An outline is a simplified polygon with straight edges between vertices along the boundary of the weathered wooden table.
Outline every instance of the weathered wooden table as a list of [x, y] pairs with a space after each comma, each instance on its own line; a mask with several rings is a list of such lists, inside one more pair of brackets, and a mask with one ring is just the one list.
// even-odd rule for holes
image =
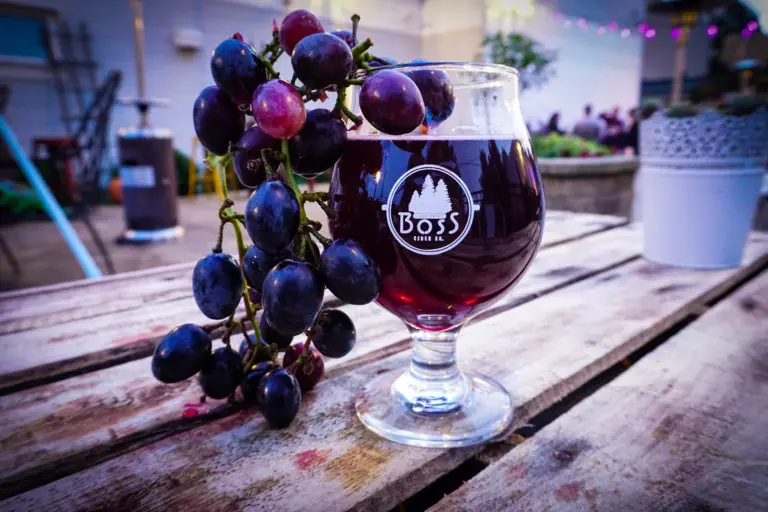
[[517, 403], [514, 431], [497, 443], [457, 450], [418, 449], [387, 442], [364, 429], [354, 416], [354, 395], [373, 375], [403, 367], [409, 358], [407, 332], [397, 319], [375, 306], [347, 307], [358, 327], [358, 345], [347, 358], [327, 361], [328, 379], [304, 399], [297, 419], [287, 430], [269, 430], [260, 415], [223, 402], [212, 402], [196, 416], [183, 417], [184, 405], [198, 401], [200, 393], [194, 380], [166, 387], [153, 380], [148, 359], [158, 338], [174, 325], [187, 321], [204, 322], [190, 295], [191, 264], [0, 295], [0, 510], [269, 510], [422, 509], [433, 505], [439, 510], [767, 510], [768, 501], [768, 235], [753, 234], [740, 269], [698, 271], [659, 266], [639, 258], [641, 230], [613, 217], [549, 212], [544, 246], [524, 280], [510, 295], [465, 328], [459, 346], [461, 366], [496, 376], [511, 392]]

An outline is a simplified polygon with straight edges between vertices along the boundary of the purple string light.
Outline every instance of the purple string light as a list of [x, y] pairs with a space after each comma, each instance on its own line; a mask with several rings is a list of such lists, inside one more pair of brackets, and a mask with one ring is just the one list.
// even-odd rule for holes
[[650, 28], [644, 33], [644, 37], [649, 40], [654, 38], [656, 34], [656, 30], [652, 28]]
[[621, 32], [621, 37], [623, 38], [627, 38], [629, 37], [631, 32], [628, 28], [624, 28]]
[[672, 29], [670, 34], [672, 39], [677, 39], [680, 37], [682, 30], [680, 27], [676, 27]]
[[618, 27], [618, 23], [614, 21], [608, 24], [608, 30], [612, 32], [614, 32]]
[[640, 23], [642, 24], [638, 25], [638, 32], [642, 34], [645, 34], [649, 29], [650, 28], [648, 24], [644, 23]]
[[709, 38], [713, 38], [717, 35], [718, 31], [718, 27], [715, 25], [709, 25], [706, 30], [707, 35]]
[[753, 20], [747, 23], [746, 28], [751, 32], [757, 31], [758, 25], [757, 21]]
[[749, 28], [744, 28], [741, 32], [741, 37], [745, 39], [750, 37], [751, 36], [753, 32], [748, 29]]

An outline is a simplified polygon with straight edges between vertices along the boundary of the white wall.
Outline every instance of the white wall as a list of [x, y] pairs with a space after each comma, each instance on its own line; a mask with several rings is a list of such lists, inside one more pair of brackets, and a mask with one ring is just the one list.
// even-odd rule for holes
[[[643, 45], [642, 40], [635, 32], [629, 39], [621, 39], [618, 31], [601, 36], [596, 35], [597, 26], [615, 21], [629, 23], [633, 15], [642, 12], [643, 0], [594, 0], [589, 2], [569, 0], [539, 0], [534, 3], [531, 18], [503, 16], [499, 8], [526, 4], [519, 0], [426, 0], [424, 10], [423, 48], [425, 57], [437, 60], [475, 60], [484, 34], [500, 30], [521, 32], [541, 43], [545, 48], [557, 51], [558, 55], [554, 66], [555, 76], [541, 88], [524, 92], [521, 98], [524, 117], [534, 126], [548, 119], [555, 110], [561, 112], [561, 127], [568, 128], [581, 116], [584, 104], [592, 103], [598, 111], [618, 105], [624, 114], [639, 102]], [[588, 33], [583, 33], [574, 25], [569, 29], [563, 28], [563, 21], [556, 19], [556, 12], [562, 12], [570, 17], [585, 17], [589, 22]]]
[[[151, 111], [151, 122], [155, 125], [170, 128], [175, 136], [175, 147], [189, 153], [194, 134], [191, 115], [194, 99], [202, 88], [212, 83], [209, 70], [210, 52], [224, 39], [239, 31], [251, 42], [257, 44], [270, 40], [272, 18], [281, 19], [285, 12], [297, 8], [308, 8], [319, 14], [327, 30], [352, 26], [349, 17], [355, 10], [362, 15], [360, 35], [373, 37], [376, 50], [400, 60], [411, 60], [421, 55], [420, 14], [418, 0], [363, 0], [351, 2], [342, 0], [294, 0], [289, 7], [283, 6], [282, 0], [144, 0], [146, 80], [149, 96], [170, 99], [169, 108], [156, 108]], [[56, 8], [71, 26], [84, 20], [94, 37], [93, 53], [102, 77], [109, 69], [118, 68], [124, 73], [119, 96], [137, 96], [131, 11], [129, 0], [14, 0], [19, 3]], [[0, 69], [0, 81], [9, 83], [12, 95], [5, 116], [25, 147], [29, 150], [33, 136], [63, 135], [59, 107], [50, 77], [39, 73], [33, 74]], [[191, 55], [178, 53], [172, 43], [173, 27], [195, 28], [203, 33], [203, 51]], [[137, 116], [133, 108], [116, 106], [113, 112], [112, 141], [117, 127], [135, 124]], [[284, 56], [277, 70], [289, 74], [290, 65]]]

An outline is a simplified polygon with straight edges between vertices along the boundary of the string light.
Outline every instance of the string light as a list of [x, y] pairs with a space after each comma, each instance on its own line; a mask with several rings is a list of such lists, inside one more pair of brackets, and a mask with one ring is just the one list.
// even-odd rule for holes
[[718, 27], [715, 25], [709, 25], [706, 30], [707, 35], [709, 38], [713, 38], [717, 35], [718, 31]]
[[606, 29], [603, 27], [601, 26], [597, 28], [596, 33], [599, 36], [605, 35], [606, 33]]
[[621, 37], [626, 39], [627, 38], [631, 35], [631, 31], [627, 28], [625, 28], [621, 30]]
[[753, 20], [747, 23], [746, 27], [749, 31], [753, 32], [757, 30], [758, 26], [758, 25], [757, 21]]
[[644, 33], [644, 37], [649, 40], [654, 38], [656, 34], [656, 30], [652, 28], [650, 28]]
[[671, 38], [676, 40], [677, 39], [679, 38], [682, 32], [682, 30], [680, 27], [676, 27], [672, 29], [670, 34]]

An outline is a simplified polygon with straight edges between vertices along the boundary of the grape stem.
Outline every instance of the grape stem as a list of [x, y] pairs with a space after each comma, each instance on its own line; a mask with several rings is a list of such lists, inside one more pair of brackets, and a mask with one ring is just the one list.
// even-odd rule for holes
[[[244, 286], [242, 296], [244, 301], [247, 319], [252, 325], [257, 343], [257, 349], [246, 367], [246, 371], [255, 359], [257, 353], [262, 344], [262, 340], [258, 324], [255, 320], [254, 309], [247, 291], [247, 287]], [[232, 165], [232, 159], [230, 153], [223, 159], [217, 160], [215, 167], [218, 173], [224, 199], [224, 204], [229, 204], [234, 205], [233, 201], [229, 198], [229, 194], [226, 179], [226, 166]], [[240, 265], [240, 269], [243, 283], [247, 283], [244, 271], [244, 260], [247, 249], [239, 222], [229, 222], [232, 225], [236, 240]], [[223, 209], [223, 214], [236, 219], [238, 214], [232, 210], [231, 206]]]
[[303, 192], [301, 196], [303, 201], [308, 202], [315, 202], [324, 201], [329, 198], [329, 192]]
[[346, 96], [346, 87], [338, 89], [336, 103], [332, 113], [334, 116], [339, 117], [343, 114], [354, 123], [356, 127], [361, 125], [363, 121], [362, 117], [358, 116], [351, 111], [345, 104]]
[[[305, 225], [307, 222], [307, 218], [304, 206], [304, 202], [301, 200], [302, 194], [296, 182], [290, 159], [290, 150], [287, 138], [281, 141], [281, 148], [282, 152], [281, 159], [284, 165], [284, 172], [290, 187], [293, 191], [297, 200], [299, 206], [300, 220], [300, 225]], [[304, 257], [306, 253], [306, 240], [302, 236], [299, 250], [299, 254]]]
[[265, 148], [261, 150], [262, 164], [264, 165], [265, 171], [268, 177], [271, 178], [275, 176], [275, 172], [269, 164], [268, 161], [268, 152], [272, 150]]
[[332, 241], [326, 237], [321, 234], [318, 230], [311, 226], [307, 226], [307, 229], [311, 235], [315, 237], [326, 249], [331, 245]]
[[373, 46], [373, 41], [369, 37], [355, 46], [352, 50], [353, 57], [355, 61], [360, 61], [362, 56], [367, 50]]
[[275, 69], [270, 61], [260, 55], [259, 58], [266, 68], [268, 73], [269, 79], [277, 79], [281, 76]]

